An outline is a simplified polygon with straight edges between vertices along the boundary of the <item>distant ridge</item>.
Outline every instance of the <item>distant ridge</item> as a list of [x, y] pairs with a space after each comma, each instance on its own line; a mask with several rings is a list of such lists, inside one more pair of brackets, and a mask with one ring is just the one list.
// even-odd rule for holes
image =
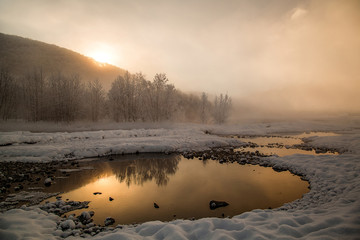
[[24, 76], [35, 68], [41, 67], [45, 75], [46, 75], [60, 71], [65, 74], [79, 74], [83, 81], [89, 81], [98, 78], [101, 82], [105, 89], [109, 89], [113, 80], [119, 75], [123, 75], [125, 70], [109, 64], [100, 64], [93, 59], [80, 54], [71, 50], [50, 44], [17, 36], [0, 33], [0, 66], [7, 68], [14, 76]]

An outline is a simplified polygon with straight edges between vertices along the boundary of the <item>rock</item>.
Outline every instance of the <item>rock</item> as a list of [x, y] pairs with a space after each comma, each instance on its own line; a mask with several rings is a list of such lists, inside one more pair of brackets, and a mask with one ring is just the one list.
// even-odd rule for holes
[[101, 195], [103, 193], [99, 192], [95, 192], [92, 194], [97, 195]]
[[51, 186], [52, 182], [52, 179], [50, 178], [46, 178], [44, 181], [44, 185], [47, 187]]
[[73, 220], [66, 220], [62, 222], [61, 222], [60, 226], [63, 231], [69, 229], [75, 229], [75, 225], [76, 226]]
[[104, 222], [105, 226], [111, 225], [116, 222], [115, 221], [113, 218], [109, 217], [107, 217]]
[[229, 205], [227, 202], [223, 201], [219, 201], [211, 200], [209, 204], [210, 209], [213, 210], [220, 207], [224, 207]]
[[62, 200], [58, 200], [54, 203], [55, 205], [55, 206], [59, 208], [60, 207], [64, 206], [67, 204]]
[[79, 221], [84, 224], [87, 224], [91, 222], [91, 214], [89, 212], [85, 211], [83, 212], [82, 212], [80, 216], [78, 216]]
[[156, 203], [154, 203], [154, 208], [157, 208], [158, 210], [159, 206], [157, 203]]
[[94, 229], [92, 228], [96, 225], [93, 223], [90, 223], [86, 224], [86, 227], [91, 231]]
[[91, 217], [90, 213], [86, 211], [82, 212], [80, 216], [81, 216], [81, 218], [85, 220], [89, 220]]

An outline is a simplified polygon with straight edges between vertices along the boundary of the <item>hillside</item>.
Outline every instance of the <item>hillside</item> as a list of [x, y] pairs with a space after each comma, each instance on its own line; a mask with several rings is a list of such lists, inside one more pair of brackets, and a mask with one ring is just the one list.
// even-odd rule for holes
[[79, 74], [82, 80], [86, 81], [98, 78], [102, 83], [105, 89], [109, 88], [113, 80], [119, 75], [124, 75], [125, 70], [109, 64], [100, 64], [91, 58], [85, 56], [73, 51], [54, 45], [16, 36], [0, 33], [0, 66], [5, 67], [13, 74], [16, 76], [24, 76], [34, 68], [41, 67], [43, 70], [44, 74], [50, 74], [59, 71], [66, 74]]

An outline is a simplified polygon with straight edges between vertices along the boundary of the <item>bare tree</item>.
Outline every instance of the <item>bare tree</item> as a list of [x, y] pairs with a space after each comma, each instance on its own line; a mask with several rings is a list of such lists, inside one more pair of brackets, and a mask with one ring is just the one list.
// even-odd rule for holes
[[147, 97], [146, 95], [148, 87], [150, 82], [146, 80], [146, 77], [141, 72], [133, 75], [135, 92], [134, 90], [134, 108], [135, 106], [134, 112], [136, 120], [140, 120], [145, 121], [149, 119], [149, 115], [147, 107]]
[[117, 122], [121, 121], [120, 120], [124, 121], [125, 103], [124, 98], [125, 80], [122, 76], [118, 76], [114, 82], [112, 84], [111, 88], [108, 93], [109, 105], [111, 114], [113, 119]]
[[216, 96], [214, 104], [213, 112], [213, 116], [215, 123], [220, 124], [224, 123], [227, 119], [228, 119], [231, 107], [232, 106], [231, 99], [226, 93], [226, 95], [220, 94], [220, 97]]
[[112, 86], [108, 94], [110, 109], [114, 120], [118, 122], [119, 121], [127, 121], [127, 122], [136, 120], [136, 115], [135, 111], [136, 107], [136, 101], [135, 86], [134, 81], [130, 73], [126, 72], [125, 76], [118, 76], [116, 80], [112, 84]]
[[175, 100], [176, 91], [174, 85], [168, 83], [168, 79], [165, 73], [159, 73], [161, 74], [156, 74], [151, 84], [149, 84], [147, 93], [148, 95], [148, 99], [150, 119], [153, 121], [169, 120], [176, 109], [175, 108], [176, 98]]
[[45, 83], [42, 68], [37, 68], [39, 69], [34, 68], [32, 72], [27, 74], [23, 82], [24, 86], [24, 97], [27, 115], [27, 119], [31, 121], [39, 121], [44, 119], [44, 101]]
[[207, 94], [204, 91], [201, 96], [200, 109], [200, 119], [202, 123], [207, 123], [210, 111], [211, 103], [209, 102]]
[[87, 96], [90, 114], [91, 116], [91, 120], [95, 122], [99, 120], [102, 110], [104, 107], [105, 98], [104, 97], [104, 91], [102, 86], [99, 80], [95, 78], [95, 80], [88, 82], [87, 91]]
[[83, 86], [81, 85], [79, 76], [77, 75], [66, 76], [58, 72], [57, 74], [53, 74], [49, 79], [48, 84], [48, 104], [47, 106], [49, 115], [48, 116], [49, 119], [55, 121], [64, 121], [69, 122], [75, 120], [79, 113], [81, 108], [81, 98], [83, 94]]
[[[231, 106], [231, 98], [226, 94], [217, 96], [213, 105], [209, 101], [206, 92], [200, 96], [182, 93], [175, 88], [164, 73], [159, 73], [154, 76], [153, 81], [148, 81], [142, 73], [131, 74], [127, 72], [123, 75], [116, 78], [107, 94], [107, 99], [105, 99], [105, 93], [98, 79], [88, 82], [87, 85], [82, 84], [78, 75], [65, 75], [60, 72], [54, 73], [45, 78], [42, 68], [35, 68], [25, 76], [21, 78], [21, 86], [16, 82], [12, 75], [0, 67], [0, 117], [5, 120], [11, 117], [21, 117], [31, 121], [38, 121], [42, 120], [71, 122], [77, 119], [90, 119], [96, 122], [103, 116], [106, 110], [114, 121], [166, 121], [175, 119], [207, 123], [211, 112], [215, 123], [224, 123], [228, 118]], [[16, 113], [25, 113], [17, 116]]]
[[10, 118], [16, 105], [16, 91], [18, 87], [15, 82], [14, 77], [5, 69], [0, 67], [0, 115], [3, 120], [6, 120]]
[[163, 96], [168, 79], [165, 74], [161, 73], [160, 74], [156, 74], [151, 85], [150, 84], [148, 94], [149, 98], [149, 102], [150, 108], [149, 107], [151, 119], [153, 121], [160, 121], [162, 115], [161, 111], [163, 106], [162, 105], [163, 100], [164, 96]]

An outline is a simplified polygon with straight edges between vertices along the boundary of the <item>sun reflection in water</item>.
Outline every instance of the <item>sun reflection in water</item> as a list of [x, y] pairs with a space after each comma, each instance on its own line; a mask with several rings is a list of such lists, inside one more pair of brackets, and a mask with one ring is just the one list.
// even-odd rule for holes
[[[81, 209], [66, 214], [68, 215], [74, 213], [78, 215], [85, 211], [95, 211], [94, 220], [95, 224], [103, 224], [105, 217], [112, 217], [116, 220], [116, 224], [126, 224], [139, 223], [154, 220], [170, 221], [174, 218], [183, 218], [220, 217], [224, 214], [231, 216], [257, 208], [275, 208], [285, 203], [299, 198], [308, 191], [308, 183], [300, 180], [299, 176], [294, 176], [288, 172], [278, 173], [271, 169], [258, 166], [233, 164], [221, 164], [216, 161], [208, 161], [204, 162], [196, 159], [191, 160], [177, 156], [167, 159], [142, 159], [130, 161], [100, 161], [93, 168], [98, 169], [103, 167], [106, 173], [91, 174], [93, 180], [89, 179], [88, 183], [80, 187], [62, 194], [62, 199], [67, 199], [79, 201], [91, 201], [88, 209]], [[209, 211], [209, 200], [225, 200], [231, 204], [227, 207]], [[154, 201], [159, 205], [159, 209], [154, 209]], [[93, 194], [98, 191], [102, 194]]]

